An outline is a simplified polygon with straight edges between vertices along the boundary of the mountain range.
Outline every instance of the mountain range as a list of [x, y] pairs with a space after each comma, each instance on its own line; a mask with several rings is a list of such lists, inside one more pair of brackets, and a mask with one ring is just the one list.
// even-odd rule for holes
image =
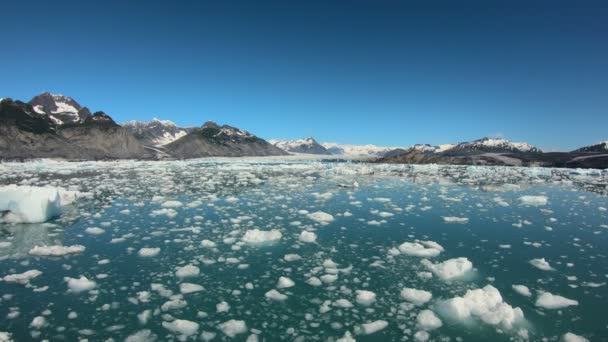
[[38, 158], [62, 158], [72, 160], [122, 159], [162, 159], [169, 158], [182, 159], [221, 156], [229, 157], [252, 156], [279, 156], [291, 154], [311, 154], [368, 158], [380, 163], [495, 165], [608, 168], [608, 141], [579, 148], [571, 152], [545, 152], [525, 142], [512, 142], [508, 140], [487, 138], [453, 144], [436, 145], [420, 144], [404, 147], [387, 147], [372, 145], [353, 145], [333, 143], [320, 143], [311, 137], [294, 140], [273, 140], [267, 141], [241, 129], [208, 121], [200, 127], [180, 127], [168, 120], [130, 121], [120, 125], [107, 114], [101, 111], [93, 113], [70, 97], [46, 92], [34, 97], [28, 102], [0, 99], [0, 159], [11, 160]]
[[209, 122], [199, 128], [180, 128], [168, 121], [154, 120], [146, 123], [130, 122], [122, 126], [118, 124], [107, 114], [101, 111], [93, 113], [68, 96], [51, 94], [46, 92], [32, 98], [28, 103], [5, 98], [0, 100], [0, 160], [19, 160], [35, 158], [62, 158], [70, 160], [129, 159], [151, 159], [174, 158], [182, 159], [215, 156], [255, 156], [286, 155], [287, 153], [250, 133], [227, 125], [221, 126]]

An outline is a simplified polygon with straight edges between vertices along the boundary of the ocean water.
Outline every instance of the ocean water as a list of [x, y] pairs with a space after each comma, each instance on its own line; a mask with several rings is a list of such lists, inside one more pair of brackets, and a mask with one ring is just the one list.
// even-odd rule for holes
[[[592, 341], [608, 341], [608, 210], [608, 173], [597, 171], [490, 167], [379, 165], [299, 159], [253, 158], [249, 159], [212, 159], [183, 162], [94, 162], [68, 163], [44, 161], [21, 164], [0, 164], [0, 183], [59, 187], [81, 193], [77, 200], [63, 208], [63, 215], [43, 224], [0, 225], [0, 329], [16, 341], [94, 341], [261, 340], [333, 341], [349, 337], [361, 341], [560, 341], [569, 332]], [[63, 256], [31, 255], [35, 246], [84, 246], [84, 250]], [[428, 291], [433, 297], [424, 302], [401, 296], [404, 288]], [[7, 281], [6, 276], [36, 270], [42, 273], [23, 282]], [[512, 285], [524, 285], [530, 293], [516, 292]]]

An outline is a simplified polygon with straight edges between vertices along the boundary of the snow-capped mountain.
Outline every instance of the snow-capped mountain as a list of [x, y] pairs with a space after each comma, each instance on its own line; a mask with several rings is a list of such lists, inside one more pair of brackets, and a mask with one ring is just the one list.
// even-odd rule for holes
[[542, 151], [536, 147], [524, 142], [514, 142], [504, 139], [481, 138], [483, 139], [460, 143], [448, 149], [449, 153], [476, 153], [480, 152], [495, 153], [517, 153], [540, 152]]
[[194, 158], [218, 156], [230, 157], [249, 156], [273, 156], [288, 155], [285, 151], [254, 135], [246, 131], [227, 125], [220, 126], [213, 122], [208, 121], [200, 128], [195, 128], [185, 136], [163, 147], [175, 158]]
[[589, 146], [585, 146], [575, 150], [575, 151], [572, 152], [608, 152], [608, 141], [604, 141]]
[[342, 144], [327, 142], [320, 144], [325, 148], [329, 151], [328, 152], [334, 155], [356, 156], [365, 157], [382, 157], [393, 151], [398, 149], [407, 150], [407, 147], [387, 147], [374, 145], [370, 144], [366, 145], [358, 145]]
[[280, 148], [285, 151], [293, 153], [316, 154], [320, 154], [325, 155], [331, 154], [327, 149], [320, 144], [312, 137], [307, 138], [294, 140], [269, 140], [269, 144], [270, 143]]
[[147, 144], [157, 146], [162, 146], [170, 143], [184, 136], [194, 128], [189, 127], [185, 128], [179, 127], [171, 121], [167, 120], [160, 120], [155, 118], [150, 121], [130, 121], [123, 124], [123, 126], [133, 133], [140, 140]]
[[29, 101], [29, 103], [36, 113], [48, 115], [50, 119], [58, 125], [62, 125], [83, 123], [86, 119], [92, 115], [88, 108], [82, 106], [72, 98], [59, 94], [53, 94], [46, 92], [36, 96]]

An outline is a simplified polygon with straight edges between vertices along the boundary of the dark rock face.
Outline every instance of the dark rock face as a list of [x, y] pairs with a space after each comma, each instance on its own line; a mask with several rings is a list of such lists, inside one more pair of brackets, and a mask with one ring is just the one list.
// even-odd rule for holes
[[57, 95], [46, 92], [32, 98], [29, 103], [38, 114], [45, 114], [58, 125], [81, 123], [91, 116], [91, 113], [88, 108], [83, 107], [72, 98], [62, 95]]
[[48, 115], [35, 113], [31, 105], [22, 102], [5, 99], [0, 104], [0, 159], [60, 158], [79, 160], [97, 159], [150, 158], [150, 153], [144, 149], [134, 136], [125, 129], [116, 124], [109, 116], [101, 112], [88, 117], [83, 123], [76, 123], [57, 126]]
[[274, 156], [287, 155], [286, 152], [272, 145], [266, 141], [253, 135], [248, 132], [226, 125], [220, 126], [212, 122], [206, 122], [202, 128], [196, 129], [187, 135], [169, 144], [164, 146], [168, 153], [174, 157], [182, 159], [191, 158], [222, 156], [229, 157], [252, 156]]
[[532, 153], [486, 153], [472, 154], [468, 153], [457, 155], [452, 151], [442, 153], [432, 154], [422, 153], [417, 151], [414, 151], [403, 154], [379, 159], [374, 162], [381, 163], [414, 164], [473, 165], [504, 166], [531, 166], [567, 168], [597, 168], [601, 169], [608, 168], [608, 153], [604, 154], [594, 153], [578, 153], [558, 152], [544, 153], [540, 152]]
[[579, 149], [573, 151], [574, 153], [585, 152], [604, 153], [608, 153], [608, 141], [604, 141], [597, 144], [592, 145], [579, 148]]

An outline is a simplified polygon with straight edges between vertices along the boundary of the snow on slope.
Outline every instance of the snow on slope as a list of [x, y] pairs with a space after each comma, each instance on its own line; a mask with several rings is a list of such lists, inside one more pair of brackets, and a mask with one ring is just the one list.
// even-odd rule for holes
[[512, 142], [505, 139], [500, 139], [484, 138], [482, 139], [460, 143], [452, 148], [456, 150], [481, 151], [500, 151], [523, 152], [538, 152], [541, 150], [525, 142]]
[[176, 124], [169, 120], [161, 120], [154, 118], [150, 121], [130, 121], [123, 124], [123, 126], [133, 133], [135, 136], [144, 141], [155, 146], [162, 146], [170, 143], [188, 134], [187, 129], [179, 127]]
[[330, 152], [313, 138], [309, 136], [308, 138], [293, 140], [270, 140], [269, 142], [285, 151], [290, 152], [296, 153], [319, 154], [330, 154]]
[[92, 115], [87, 108], [82, 106], [72, 98], [61, 94], [53, 94], [46, 92], [36, 96], [29, 102], [33, 107], [34, 111], [40, 114], [47, 114], [57, 125], [82, 123], [88, 117]]
[[374, 145], [370, 144], [366, 145], [357, 145], [341, 144], [328, 142], [320, 144], [324, 147], [332, 154], [337, 155], [359, 156], [378, 157], [382, 157], [387, 153], [396, 149], [408, 149], [401, 147], [387, 147]]

